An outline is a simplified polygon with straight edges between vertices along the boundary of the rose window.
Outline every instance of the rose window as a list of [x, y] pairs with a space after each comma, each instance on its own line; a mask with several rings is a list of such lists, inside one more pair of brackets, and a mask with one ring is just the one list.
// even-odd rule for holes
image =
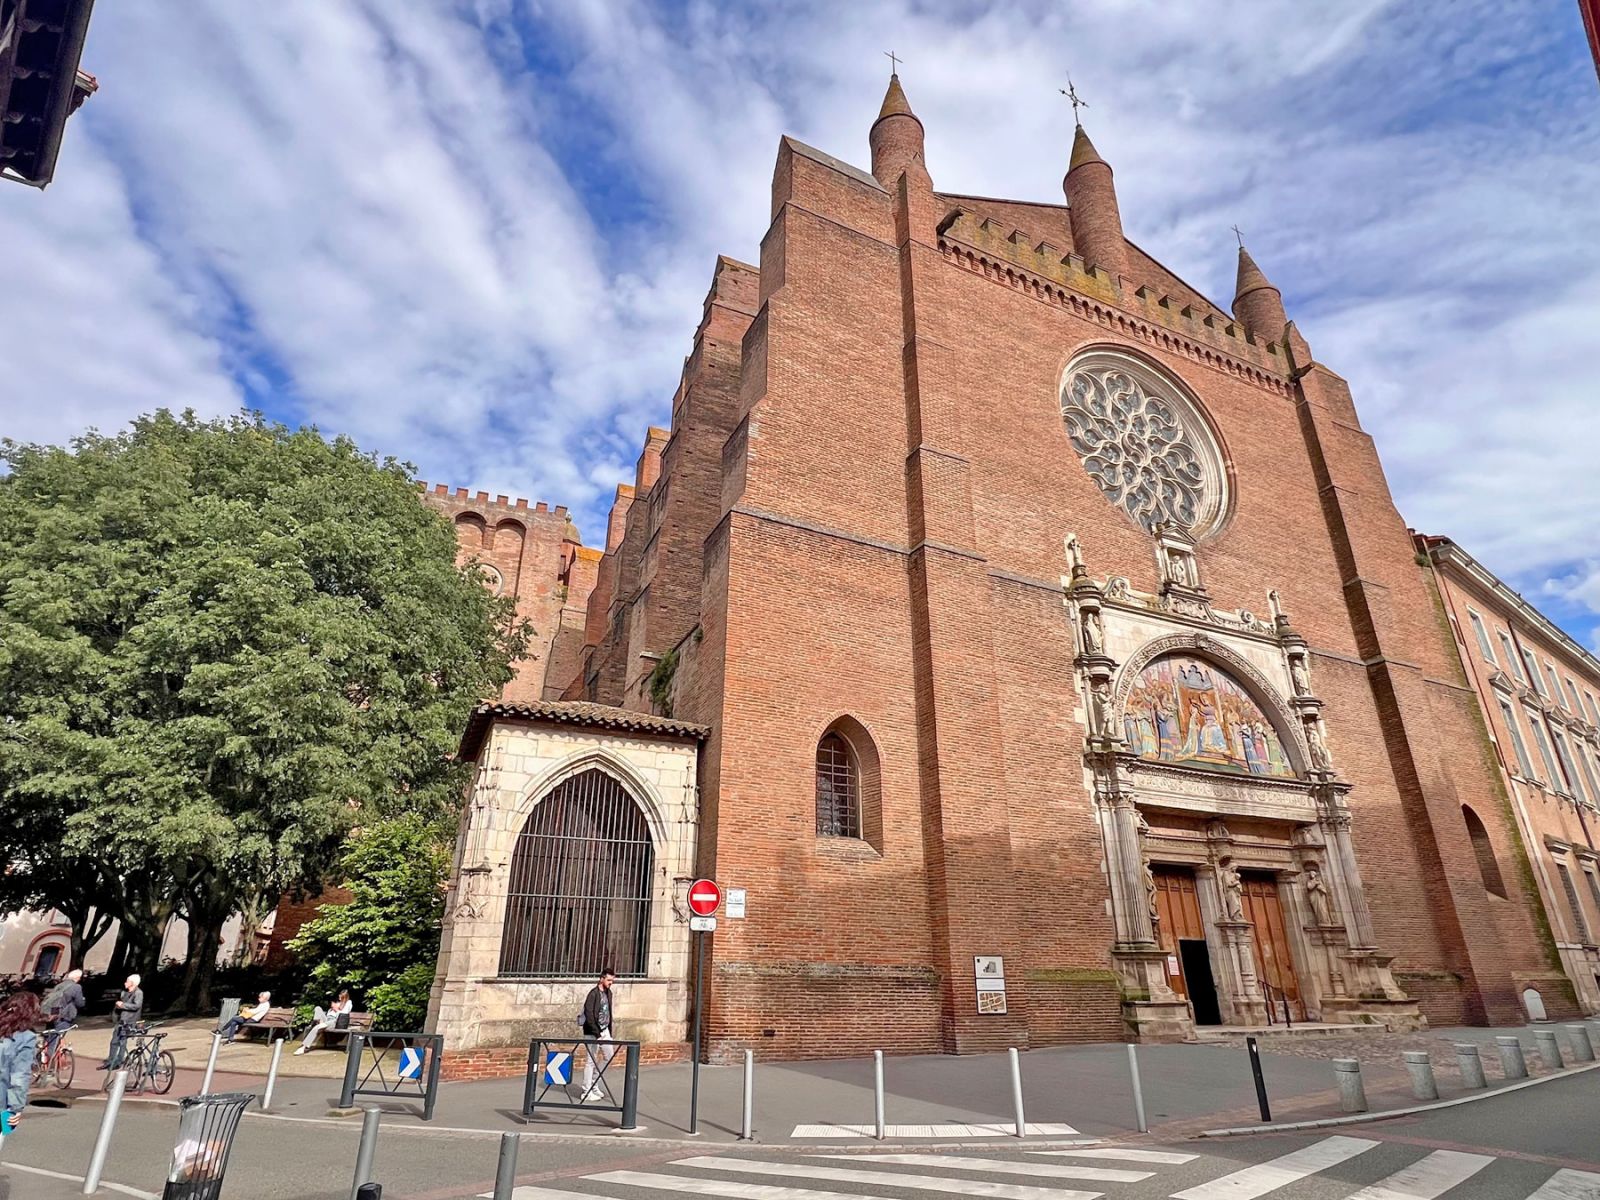
[[1196, 408], [1174, 383], [1136, 359], [1112, 352], [1093, 352], [1074, 361], [1068, 369], [1061, 393], [1062, 413], [1068, 436], [1089, 476], [1108, 499], [1148, 532], [1161, 523], [1173, 524], [1197, 539], [1216, 530], [1225, 508], [1225, 474], [1216, 441]]

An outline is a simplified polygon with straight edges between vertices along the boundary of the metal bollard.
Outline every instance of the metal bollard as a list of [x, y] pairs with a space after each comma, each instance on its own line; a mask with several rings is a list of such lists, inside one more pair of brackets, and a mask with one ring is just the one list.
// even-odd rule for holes
[[1014, 1118], [1015, 1136], [1022, 1140], [1026, 1135], [1026, 1128], [1019, 1051], [1013, 1046], [1008, 1051], [1011, 1078]]
[[114, 1075], [99, 1129], [85, 1176], [82, 1195], [92, 1195], [98, 1188], [108, 1152], [114, 1126], [127, 1084], [128, 1074], [127, 1069], [119, 1069]]
[[1272, 1118], [1262, 1069], [1257, 1041], [1254, 1036], [1247, 1036], [1245, 1040], [1253, 1076], [1261, 1119], [1264, 1122], [1271, 1122]]
[[1495, 1041], [1501, 1062], [1503, 1074], [1506, 1079], [1523, 1079], [1529, 1077], [1522, 1048], [1518, 1038], [1514, 1036], [1496, 1036]]
[[875, 1135], [878, 1140], [883, 1140], [885, 1136], [885, 1106], [883, 1052], [875, 1049], [874, 1053]]
[[1438, 1099], [1439, 1095], [1429, 1054], [1425, 1051], [1404, 1051], [1403, 1057], [1407, 1071], [1410, 1075], [1413, 1094], [1416, 1099], [1425, 1101]]
[[221, 1034], [213, 1031], [212, 1038], [212, 1043], [205, 1072], [199, 1094], [209, 1094], [213, 1077], [221, 1039]]
[[375, 1107], [368, 1107], [363, 1110], [363, 1119], [355, 1171], [351, 1192], [352, 1200], [361, 1200], [361, 1192], [364, 1186], [372, 1182], [373, 1165], [380, 1115], [380, 1111]]
[[1575, 1024], [1566, 1027], [1572, 1046], [1573, 1058], [1575, 1062], [1592, 1062], [1596, 1060], [1595, 1050], [1587, 1025]]
[[1478, 1046], [1471, 1043], [1459, 1043], [1454, 1046], [1464, 1088], [1471, 1090], [1486, 1088], [1487, 1084]]
[[521, 1135], [514, 1132], [507, 1132], [502, 1135], [492, 1200], [512, 1200], [515, 1187], [516, 1168]]
[[265, 1111], [270, 1108], [272, 1097], [279, 1068], [285, 1039], [280, 1038], [274, 1042], [272, 1057], [264, 1090], [260, 1103], [261, 1110]]
[[1360, 1062], [1354, 1059], [1335, 1059], [1332, 1063], [1339, 1089], [1341, 1110], [1348, 1113], [1364, 1112], [1369, 1109], [1362, 1080]]
[[753, 1050], [745, 1049], [744, 1055], [743, 1097], [740, 1140], [753, 1140], [754, 1072]]
[[355, 1200], [382, 1200], [382, 1185], [375, 1182], [370, 1182], [360, 1186], [356, 1191]]
[[1535, 1029], [1534, 1036], [1537, 1050], [1540, 1056], [1543, 1067], [1547, 1070], [1559, 1070], [1565, 1066], [1564, 1060], [1556, 1033], [1553, 1029]]
[[1142, 1091], [1140, 1074], [1134, 1045], [1130, 1042], [1127, 1047], [1137, 1127], [1139, 1132], [1144, 1133], [1148, 1132], [1148, 1126]]

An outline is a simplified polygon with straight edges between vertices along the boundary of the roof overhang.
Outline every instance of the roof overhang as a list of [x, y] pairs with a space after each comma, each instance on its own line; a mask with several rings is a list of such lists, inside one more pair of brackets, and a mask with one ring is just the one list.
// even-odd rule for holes
[[491, 729], [496, 723], [505, 721], [533, 724], [549, 724], [596, 729], [653, 740], [703, 743], [711, 732], [710, 727], [611, 706], [578, 701], [542, 701], [526, 703], [484, 703], [474, 709], [469, 719], [458, 750], [458, 759], [465, 761], [476, 761]]

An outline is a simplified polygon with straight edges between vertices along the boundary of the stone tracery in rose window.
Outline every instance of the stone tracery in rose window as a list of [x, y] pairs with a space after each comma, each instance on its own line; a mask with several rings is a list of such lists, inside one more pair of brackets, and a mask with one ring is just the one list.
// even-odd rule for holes
[[1226, 497], [1225, 471], [1214, 438], [1190, 402], [1158, 373], [1126, 355], [1103, 351], [1089, 353], [1070, 364], [1060, 395], [1067, 434], [1087, 473], [1105, 496], [1139, 525], [1152, 532], [1159, 523], [1168, 522], [1198, 538], [1214, 531], [1221, 521]]

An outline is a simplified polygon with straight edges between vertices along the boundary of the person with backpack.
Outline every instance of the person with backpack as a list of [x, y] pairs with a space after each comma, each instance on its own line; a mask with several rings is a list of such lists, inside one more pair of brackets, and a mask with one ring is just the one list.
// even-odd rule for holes
[[71, 1027], [86, 1003], [81, 981], [83, 973], [82, 969], [73, 969], [46, 995], [42, 1007], [45, 1014], [51, 1021], [46, 1039], [49, 1052], [54, 1053], [55, 1046], [64, 1031]]

